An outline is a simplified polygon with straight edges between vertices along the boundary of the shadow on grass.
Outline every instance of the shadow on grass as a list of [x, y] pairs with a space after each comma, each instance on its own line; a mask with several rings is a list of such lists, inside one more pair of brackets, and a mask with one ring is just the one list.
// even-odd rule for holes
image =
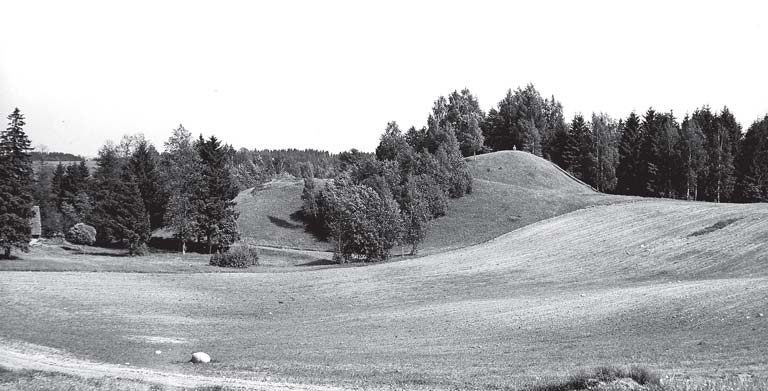
[[295, 265], [298, 266], [323, 266], [334, 265], [338, 265], [338, 262], [332, 260], [326, 259], [319, 259], [315, 260]]
[[[121, 258], [130, 256], [129, 255], [126, 249], [125, 252], [117, 252], [105, 251], [97, 247], [90, 247], [81, 248], [64, 245], [59, 247], [69, 252], [74, 255], [85, 255], [96, 256], [117, 257]], [[91, 251], [95, 249], [97, 251]]]
[[728, 219], [719, 221], [711, 226], [705, 228], [695, 232], [689, 235], [689, 237], [701, 236], [715, 231], [724, 228], [729, 225], [741, 219], [739, 218]]
[[292, 229], [303, 229], [304, 227], [305, 226], [299, 224], [295, 224], [283, 219], [276, 217], [269, 215], [271, 216], [267, 216], [271, 223], [272, 223], [278, 226], [278, 227]]
[[302, 210], [294, 211], [290, 216], [291, 220], [302, 223], [305, 231], [310, 234], [316, 239], [320, 241], [327, 241], [329, 234], [325, 226], [322, 221], [318, 218], [310, 216], [306, 216]]

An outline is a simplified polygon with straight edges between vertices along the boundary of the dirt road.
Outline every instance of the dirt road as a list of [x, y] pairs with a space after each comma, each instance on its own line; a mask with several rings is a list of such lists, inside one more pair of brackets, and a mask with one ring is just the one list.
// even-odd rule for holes
[[205, 386], [219, 386], [257, 390], [291, 390], [314, 391], [337, 391], [346, 389], [335, 387], [301, 384], [297, 384], [251, 379], [236, 379], [223, 377], [201, 376], [173, 373], [121, 365], [92, 362], [78, 359], [58, 350], [27, 343], [14, 342], [0, 338], [0, 366], [13, 370], [36, 370], [61, 373], [86, 378], [94, 378], [109, 377], [140, 381], [175, 388], [191, 388]]

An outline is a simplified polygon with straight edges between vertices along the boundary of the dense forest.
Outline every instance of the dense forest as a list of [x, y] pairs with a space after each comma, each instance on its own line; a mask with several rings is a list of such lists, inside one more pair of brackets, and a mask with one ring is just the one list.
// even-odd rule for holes
[[724, 202], [755, 202], [768, 200], [768, 116], [752, 124], [744, 135], [741, 126], [726, 106], [717, 113], [707, 106], [696, 109], [680, 120], [671, 112], [660, 112], [650, 107], [645, 113], [630, 113], [626, 118], [616, 119], [602, 113], [593, 113], [590, 118], [578, 113], [567, 124], [564, 118], [562, 105], [553, 98], [543, 99], [531, 84], [524, 89], [510, 90], [504, 98], [483, 117], [481, 128], [485, 137], [484, 152], [517, 148], [549, 159], [599, 191], [620, 194]]
[[[24, 116], [17, 108], [9, 117], [8, 127], [0, 136], [0, 202], [0, 246], [8, 256], [12, 247], [24, 250], [29, 237], [27, 220], [33, 203], [41, 208], [43, 236], [64, 235], [79, 223], [95, 227], [97, 244], [126, 246], [130, 253], [142, 253], [153, 229], [169, 228], [179, 241], [182, 252], [190, 242], [212, 253], [226, 250], [239, 239], [233, 200], [238, 192], [284, 174], [304, 179], [302, 218], [310, 230], [334, 243], [338, 260], [379, 260], [387, 258], [394, 245], [409, 246], [415, 254], [432, 220], [447, 213], [447, 200], [471, 193], [472, 183], [464, 157], [496, 151], [516, 149], [547, 158], [600, 192], [721, 202], [768, 202], [768, 116], [751, 124], [745, 133], [727, 106], [716, 112], [706, 105], [679, 119], [673, 113], [649, 109], [643, 113], [629, 113], [626, 118], [615, 119], [603, 113], [577, 114], [568, 122], [564, 116], [562, 104], [553, 97], [543, 98], [532, 84], [509, 92], [486, 114], [470, 90], [456, 91], [435, 101], [426, 126], [402, 131], [396, 122], [387, 123], [374, 154], [353, 150], [336, 154], [314, 150], [237, 150], [213, 136], [196, 138], [180, 124], [164, 144], [162, 153], [140, 134], [124, 136], [118, 143], [107, 141], [98, 152], [96, 169], [91, 170], [80, 156], [59, 152], [33, 151], [23, 130]], [[32, 159], [61, 161], [57, 166], [43, 165], [33, 172]], [[314, 178], [334, 179], [319, 189]]]

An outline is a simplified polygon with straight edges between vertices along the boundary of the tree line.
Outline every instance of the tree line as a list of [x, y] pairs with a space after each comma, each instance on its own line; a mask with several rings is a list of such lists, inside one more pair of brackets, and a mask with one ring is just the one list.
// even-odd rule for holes
[[[548, 159], [599, 191], [618, 194], [722, 202], [759, 202], [768, 200], [768, 147], [766, 140], [768, 116], [752, 124], [745, 133], [727, 106], [717, 112], [706, 106], [696, 109], [679, 120], [673, 112], [660, 112], [652, 108], [641, 114], [633, 112], [624, 119], [615, 119], [603, 113], [594, 113], [587, 117], [578, 112], [568, 123], [563, 115], [563, 105], [553, 97], [543, 98], [532, 84], [509, 92], [486, 115], [474, 99], [465, 99], [463, 104], [454, 105], [448, 116], [472, 112], [472, 116], [453, 127], [464, 156], [495, 151], [516, 149], [529, 152]], [[452, 93], [447, 103], [472, 95], [468, 90]], [[446, 104], [442, 97], [435, 105]]]
[[306, 165], [310, 166], [315, 176], [319, 178], [332, 178], [338, 173], [340, 165], [339, 155], [328, 152], [311, 149], [300, 150], [296, 149], [283, 149], [271, 150], [267, 149], [253, 150], [242, 148], [236, 151], [230, 147], [227, 152], [231, 159], [231, 171], [237, 186], [241, 191], [268, 181], [276, 177], [287, 174], [300, 179], [302, 167]]
[[[224, 249], [239, 238], [233, 200], [238, 191], [286, 173], [305, 178], [302, 213], [309, 229], [333, 241], [338, 259], [385, 259], [395, 245], [408, 246], [414, 254], [426, 234], [431, 220], [447, 213], [447, 199], [460, 197], [471, 191], [472, 180], [463, 157], [502, 150], [519, 149], [548, 159], [599, 191], [620, 194], [724, 202], [759, 202], [768, 200], [768, 115], [744, 131], [726, 106], [719, 113], [704, 105], [680, 121], [673, 113], [650, 109], [640, 115], [634, 112], [618, 121], [603, 113], [577, 114], [567, 123], [562, 104], [553, 97], [543, 98], [531, 84], [511, 91], [485, 114], [470, 90], [455, 91], [435, 101], [426, 126], [402, 131], [395, 122], [388, 124], [374, 154], [353, 150], [335, 154], [313, 150], [237, 150], [214, 137], [195, 139], [181, 126], [174, 130], [161, 153], [141, 135], [126, 136], [118, 143], [107, 142], [99, 151], [98, 164], [92, 173], [83, 161], [57, 165], [51, 172], [43, 164], [36, 176], [32, 169], [32, 149], [23, 129], [24, 117], [17, 108], [8, 118], [9, 124], [0, 137], [0, 202], [0, 250], [9, 255], [11, 247], [25, 248], [31, 203], [40, 205], [44, 235], [59, 233], [80, 222], [95, 226], [99, 243], [123, 243], [131, 253], [142, 251], [153, 229], [168, 227], [179, 241], [182, 252], [190, 241], [205, 246], [210, 253]], [[314, 178], [333, 178], [320, 189]]]
[[47, 236], [63, 233], [76, 224], [82, 223], [96, 227], [96, 242], [101, 245], [124, 245], [132, 255], [144, 252], [153, 230], [167, 227], [179, 241], [182, 253], [186, 252], [188, 243], [193, 242], [203, 247], [210, 253], [225, 250], [239, 238], [234, 200], [238, 190], [232, 172], [231, 147], [224, 144], [214, 136], [194, 138], [181, 124], [164, 144], [164, 150], [161, 154], [143, 135], [125, 136], [119, 143], [107, 142], [99, 149], [96, 169], [92, 173], [83, 161], [66, 165], [60, 163], [51, 171], [41, 168], [30, 185], [32, 200], [40, 206], [43, 234]]

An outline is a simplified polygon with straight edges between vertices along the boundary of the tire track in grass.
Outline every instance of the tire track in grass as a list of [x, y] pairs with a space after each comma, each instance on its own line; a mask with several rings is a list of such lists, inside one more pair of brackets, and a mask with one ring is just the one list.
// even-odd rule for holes
[[125, 379], [169, 386], [189, 388], [211, 386], [218, 386], [256, 390], [299, 391], [342, 391], [347, 389], [339, 387], [258, 380], [181, 374], [120, 365], [110, 364], [81, 360], [58, 350], [27, 343], [16, 342], [0, 339], [0, 366], [12, 370], [35, 370], [61, 373], [86, 378], [98, 378], [107, 377]]

